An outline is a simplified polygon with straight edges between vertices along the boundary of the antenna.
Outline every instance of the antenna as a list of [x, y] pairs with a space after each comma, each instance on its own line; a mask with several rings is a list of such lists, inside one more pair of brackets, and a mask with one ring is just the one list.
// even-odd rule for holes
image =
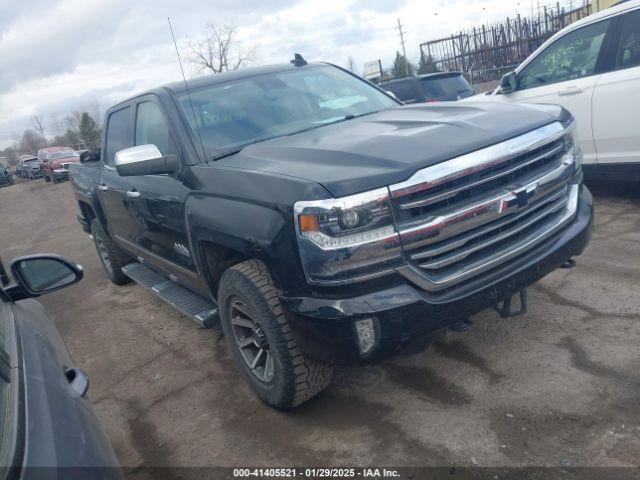
[[171, 34], [175, 48], [182, 75], [190, 106], [195, 123], [196, 129], [200, 142], [205, 162], [207, 162], [207, 157], [206, 152], [200, 131], [198, 122], [193, 105], [188, 85], [181, 60], [177, 44], [171, 22], [169, 17], [167, 18]]

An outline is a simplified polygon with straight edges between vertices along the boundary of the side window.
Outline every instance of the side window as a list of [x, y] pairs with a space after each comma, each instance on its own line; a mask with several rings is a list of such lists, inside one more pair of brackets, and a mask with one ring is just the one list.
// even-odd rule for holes
[[640, 65], [640, 10], [636, 10], [626, 14], [622, 18], [622, 22], [620, 34], [620, 38], [616, 54], [616, 69], [624, 69], [634, 67]]
[[105, 143], [105, 162], [109, 165], [113, 165], [114, 161], [115, 153], [123, 149], [131, 147], [130, 134], [130, 106], [111, 113], [108, 119]]
[[610, 21], [606, 20], [579, 29], [563, 36], [553, 43], [520, 72], [518, 80], [518, 89], [521, 90], [559, 82], [573, 80], [594, 74], [600, 52]]
[[416, 99], [413, 83], [412, 81], [400, 81], [389, 85], [389, 89], [395, 94], [398, 99], [404, 102], [414, 100]]
[[159, 106], [153, 102], [143, 102], [138, 105], [137, 110], [135, 137], [135, 145], [153, 144], [158, 148], [163, 155], [175, 154], [176, 150], [170, 136], [168, 127]]

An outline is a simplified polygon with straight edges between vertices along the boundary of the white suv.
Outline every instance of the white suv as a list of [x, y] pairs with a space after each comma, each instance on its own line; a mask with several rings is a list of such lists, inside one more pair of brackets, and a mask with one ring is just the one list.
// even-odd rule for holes
[[489, 99], [506, 101], [559, 104], [570, 110], [577, 120], [577, 140], [584, 153], [584, 163], [603, 174], [607, 173], [627, 179], [640, 179], [640, 0], [630, 0], [576, 22], [557, 33], [525, 60], [516, 70], [505, 75], [497, 89], [484, 97], [476, 96], [472, 100]]

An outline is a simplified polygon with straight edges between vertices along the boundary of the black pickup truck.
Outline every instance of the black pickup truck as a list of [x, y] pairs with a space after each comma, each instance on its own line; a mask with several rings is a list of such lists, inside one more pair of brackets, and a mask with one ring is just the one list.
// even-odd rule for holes
[[130, 98], [108, 109], [101, 153], [71, 167], [71, 178], [80, 208], [79, 222], [94, 239], [100, 258], [112, 282], [123, 284], [133, 278], [208, 328], [219, 320], [244, 377], [265, 402], [280, 409], [292, 408], [315, 395], [329, 383], [333, 364], [374, 362], [398, 353], [422, 350], [442, 328], [466, 326], [469, 315], [496, 305], [504, 316], [515, 313], [510, 297], [520, 292], [525, 307], [524, 288], [581, 253], [588, 243], [592, 226], [592, 197], [582, 183], [581, 156], [573, 141], [574, 119], [562, 107], [474, 103], [404, 106], [380, 89], [338, 67], [327, 64], [307, 64], [299, 58], [290, 64], [248, 69], [171, 84]]

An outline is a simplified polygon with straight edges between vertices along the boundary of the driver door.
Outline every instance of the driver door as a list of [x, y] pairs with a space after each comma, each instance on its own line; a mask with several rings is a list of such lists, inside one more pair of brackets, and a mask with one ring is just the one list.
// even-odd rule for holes
[[570, 111], [577, 120], [576, 141], [583, 151], [585, 163], [596, 163], [596, 153], [592, 127], [592, 97], [605, 61], [603, 52], [611, 21], [604, 20], [570, 32], [556, 40], [524, 66], [517, 74], [517, 87], [515, 91], [505, 94], [505, 100], [513, 102], [558, 104]]

